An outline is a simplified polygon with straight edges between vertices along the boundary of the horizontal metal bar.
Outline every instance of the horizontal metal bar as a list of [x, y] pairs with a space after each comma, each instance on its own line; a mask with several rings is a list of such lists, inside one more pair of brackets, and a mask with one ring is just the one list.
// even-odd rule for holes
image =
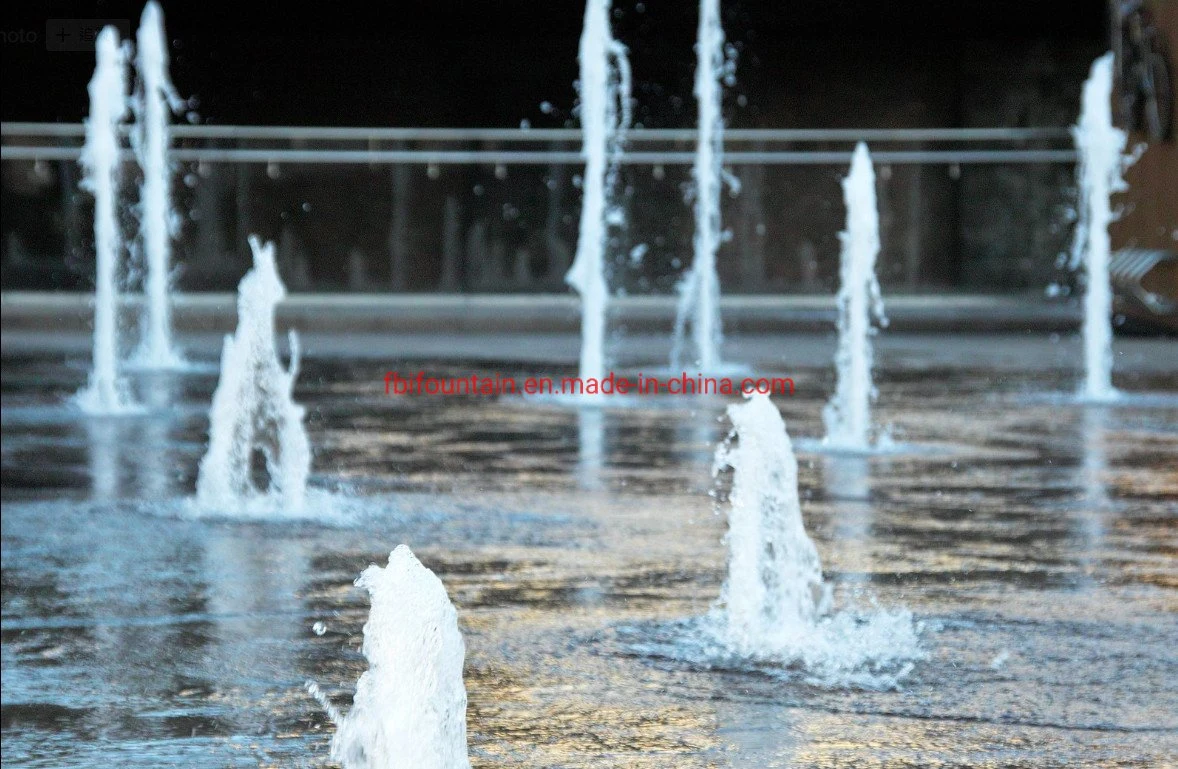
[[84, 123], [46, 123], [24, 122], [0, 122], [0, 136], [45, 137], [70, 136], [82, 136], [84, 132]]
[[[325, 141], [375, 141], [390, 140], [413, 141], [580, 141], [581, 130], [573, 128], [407, 128], [315, 127], [199, 125], [177, 124], [172, 127], [172, 135], [178, 138]], [[776, 142], [917, 142], [1070, 140], [1070, 129], [1062, 127], [1039, 127], [1035, 128], [906, 128], [884, 129], [729, 129], [724, 132], [725, 141]], [[30, 123], [0, 122], [0, 135], [8, 137], [83, 137], [84, 125], [80, 123]], [[666, 141], [695, 141], [698, 132], [691, 128], [681, 129], [633, 129], [627, 132], [627, 140], [635, 143]]]
[[[458, 151], [392, 150], [386, 151], [177, 148], [171, 153], [174, 160], [210, 163], [292, 164], [453, 165], [579, 165], [584, 162], [580, 153], [572, 151]], [[918, 150], [914, 151], [878, 151], [871, 154], [876, 164], [1010, 164], [1075, 163], [1075, 150]], [[852, 153], [836, 151], [767, 151], [749, 152], [735, 151], [723, 153], [723, 163], [727, 165], [848, 165]], [[78, 160], [82, 151], [77, 147], [2, 146], [0, 150], [0, 160], [32, 160], [51, 161]], [[695, 160], [692, 152], [638, 152], [623, 153], [619, 161], [626, 165], [691, 165]], [[125, 159], [134, 159], [130, 151], [124, 151]]]

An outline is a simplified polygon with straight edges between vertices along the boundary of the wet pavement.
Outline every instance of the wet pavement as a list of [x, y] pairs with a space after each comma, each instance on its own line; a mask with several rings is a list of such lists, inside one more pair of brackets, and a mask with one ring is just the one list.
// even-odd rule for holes
[[[1038, 364], [1020, 375], [1005, 360], [999, 377], [980, 350], [977, 366], [884, 368], [876, 417], [909, 450], [860, 458], [799, 451], [802, 508], [839, 606], [909, 607], [919, 622], [926, 656], [896, 689], [824, 688], [788, 671], [716, 670], [641, 653], [645, 634], [708, 610], [724, 579], [723, 516], [714, 513], [711, 491], [723, 500], [729, 478], [711, 479], [712, 449], [726, 434], [722, 399], [664, 398], [622, 408], [583, 410], [516, 399], [385, 397], [383, 370], [420, 368], [439, 376], [484, 372], [568, 374], [515, 364], [311, 359], [305, 362], [296, 396], [306, 406], [322, 520], [245, 522], [194, 518], [187, 504], [203, 449], [215, 372], [134, 377], [149, 414], [117, 419], [86, 419], [61, 405], [87, 375], [84, 355], [8, 356], [3, 377], [3, 764], [15, 767], [325, 767], [332, 725], [303, 685], [313, 679], [344, 709], [365, 662], [358, 652], [368, 599], [351, 581], [403, 541], [447, 584], [467, 645], [468, 728], [472, 762], [477, 767], [1163, 767], [1178, 763], [1178, 402], [1102, 407], [1068, 405], [1040, 395], [1071, 389], [1074, 373]], [[795, 440], [821, 436], [820, 410], [834, 379], [827, 367], [795, 368], [796, 396], [777, 399]], [[1124, 389], [1178, 394], [1178, 376], [1155, 365], [1117, 378]]]

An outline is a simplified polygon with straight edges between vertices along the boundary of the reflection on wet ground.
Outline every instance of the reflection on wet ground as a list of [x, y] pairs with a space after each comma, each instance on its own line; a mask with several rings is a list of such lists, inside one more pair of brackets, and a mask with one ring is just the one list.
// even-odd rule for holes
[[[1161, 766], [1178, 754], [1178, 408], [1071, 407], [1022, 396], [1068, 388], [1071, 377], [1047, 372], [995, 381], [980, 369], [882, 373], [878, 417], [901, 440], [927, 450], [866, 457], [800, 453], [802, 504], [839, 604], [907, 605], [922, 623], [928, 656], [896, 691], [829, 690], [752, 671], [716, 671], [634, 654], [634, 632], [706, 611], [723, 579], [723, 519], [712, 511], [711, 450], [725, 432], [722, 400], [680, 401], [597, 411], [475, 398], [386, 398], [380, 380], [385, 364], [310, 361], [298, 389], [316, 451], [313, 483], [348, 501], [349, 516], [326, 524], [194, 520], [183, 515], [204, 441], [213, 374], [138, 378], [152, 415], [118, 420], [83, 420], [60, 406], [86, 374], [76, 362], [46, 357], [6, 359], [3, 383], [3, 749], [5, 766], [324, 766], [331, 725], [302, 685], [313, 678], [344, 708], [364, 662], [358, 650], [368, 602], [351, 580], [403, 541], [447, 584], [466, 637], [472, 762], [481, 767]], [[817, 369], [794, 372], [799, 394], [779, 402], [794, 437], [817, 437], [830, 374]], [[1153, 372], [1119, 384], [1135, 389], [1175, 392], [1174, 377]], [[496, 370], [488, 365], [422, 364], [438, 376]]]

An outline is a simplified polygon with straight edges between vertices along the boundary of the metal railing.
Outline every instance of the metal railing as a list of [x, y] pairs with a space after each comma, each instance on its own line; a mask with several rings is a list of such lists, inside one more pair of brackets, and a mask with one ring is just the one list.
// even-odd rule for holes
[[[506, 165], [578, 165], [584, 161], [576, 146], [582, 137], [579, 129], [425, 128], [391, 128], [175, 125], [171, 133], [178, 146], [171, 151], [175, 160], [211, 163], [293, 164], [442, 165], [469, 164]], [[725, 165], [841, 165], [850, 162], [851, 149], [796, 149], [795, 144], [852, 144], [863, 140], [873, 144], [873, 160], [883, 164], [968, 164], [1075, 163], [1076, 157], [1068, 128], [1036, 128], [824, 129], [731, 129], [725, 132]], [[80, 156], [84, 124], [30, 123], [0, 123], [0, 160], [75, 160]], [[619, 162], [629, 165], [691, 165], [695, 155], [687, 145], [697, 137], [695, 129], [634, 129], [627, 132], [627, 147]], [[216, 147], [190, 145], [206, 142], [282, 142], [289, 146]], [[511, 143], [513, 148], [444, 148], [447, 143]], [[878, 144], [967, 145], [944, 148], [879, 149]], [[344, 146], [318, 147], [295, 146], [317, 143], [364, 144], [364, 148]], [[379, 143], [419, 144], [412, 148], [376, 148]], [[548, 143], [546, 148], [517, 148], [525, 143]], [[1037, 146], [976, 147], [985, 143]]]
[[[173, 247], [184, 290], [232, 290], [250, 262], [246, 236], [257, 232], [278, 242], [280, 266], [292, 290], [529, 292], [564, 291], [563, 278], [575, 253], [580, 209], [581, 131], [568, 128], [394, 128], [176, 125], [171, 128], [175, 207], [182, 224]], [[724, 162], [733, 193], [722, 198], [726, 232], [721, 274], [728, 292], [749, 293], [826, 290], [836, 279], [843, 214], [839, 185], [857, 141], [869, 141], [878, 171], [882, 278], [889, 289], [916, 290], [953, 285], [972, 290], [1000, 285], [1027, 288], [1058, 279], [1051, 265], [1068, 241], [1074, 147], [1068, 128], [732, 129], [724, 133]], [[35, 288], [89, 285], [91, 198], [78, 190], [84, 124], [0, 123], [0, 167], [5, 189], [4, 270], [9, 284]], [[694, 225], [690, 204], [696, 130], [638, 128], [628, 132], [616, 193], [627, 223], [610, 235], [615, 288], [633, 295], [672, 292], [685, 256], [692, 253]], [[125, 176], [119, 204], [134, 217], [134, 161], [124, 125]]]

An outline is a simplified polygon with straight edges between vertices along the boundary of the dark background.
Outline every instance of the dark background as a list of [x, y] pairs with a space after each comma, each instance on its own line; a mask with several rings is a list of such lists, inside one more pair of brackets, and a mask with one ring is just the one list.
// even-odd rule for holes
[[[194, 120], [220, 125], [494, 127], [575, 126], [577, 52], [585, 3], [556, 0], [404, 0], [378, 4], [232, 4], [167, 0], [162, 3], [172, 48], [172, 76], [180, 93], [192, 99]], [[566, 292], [563, 277], [576, 244], [580, 197], [573, 166], [449, 166], [428, 174], [424, 166], [185, 164], [177, 179], [177, 207], [184, 219], [174, 248], [181, 290], [232, 290], [251, 262], [245, 238], [253, 232], [277, 242], [283, 279], [295, 291], [385, 291]], [[725, 36], [738, 51], [736, 83], [723, 94], [726, 123], [737, 128], [1057, 127], [1074, 124], [1088, 67], [1109, 45], [1105, 0], [722, 0]], [[882, 241], [880, 275], [886, 291], [1041, 291], [1047, 283], [1073, 280], [1056, 265], [1073, 229], [1074, 171], [1069, 164], [896, 165], [878, 167]], [[837, 284], [843, 165], [741, 167], [741, 195], [723, 198], [723, 221], [734, 237], [720, 248], [719, 267], [725, 291], [739, 293], [828, 292]], [[79, 192], [75, 163], [4, 162], [1, 278], [5, 288], [89, 290], [94, 276], [88, 195]], [[46, 51], [47, 18], [125, 19], [136, 28], [143, 3], [51, 3], [4, 8], [2, 120], [79, 122], [86, 114], [93, 53]], [[689, 168], [627, 166], [621, 177], [629, 224], [611, 240], [615, 288], [635, 293], [672, 292], [693, 250]], [[693, 95], [697, 1], [616, 0], [613, 34], [629, 48], [634, 77], [635, 122], [649, 128], [694, 126], [697, 108]], [[125, 184], [124, 226], [130, 239], [136, 231], [133, 167]], [[850, 150], [845, 141], [779, 147], [783, 149]], [[634, 247], [649, 249], [638, 269], [628, 261]], [[910, 141], [884, 149], [947, 149]], [[36, 43], [12, 42], [21, 32], [38, 34]]]
[[[403, 126], [516, 126], [525, 118], [537, 127], [565, 125], [572, 115], [577, 46], [584, 4], [565, 0], [397, 0], [380, 4], [163, 2], [167, 25], [173, 44], [173, 78], [181, 93], [197, 96], [201, 121], [224, 124]], [[961, 123], [962, 57], [994, 45], [1015, 57], [1033, 46], [1096, 49], [1106, 46], [1106, 4], [1101, 0], [725, 0], [722, 13], [728, 39], [739, 48], [738, 84], [730, 95], [730, 124], [737, 127], [852, 126], [887, 123], [877, 109], [833, 111], [828, 107], [857, 92], [856, 82], [891, 84], [898, 99], [915, 84], [941, 126]], [[93, 68], [92, 54], [45, 51], [45, 21], [49, 18], [126, 18], [136, 27], [142, 2], [9, 3], [2, 10], [4, 31], [30, 30], [42, 36], [38, 43], [3, 44], [3, 121], [79, 121], [86, 113], [85, 85]], [[618, 0], [614, 14], [614, 35], [630, 48], [636, 84], [637, 119], [651, 127], [691, 125], [696, 112], [691, 96], [697, 5], [689, 0]], [[548, 116], [538, 108], [546, 100], [558, 109]]]

